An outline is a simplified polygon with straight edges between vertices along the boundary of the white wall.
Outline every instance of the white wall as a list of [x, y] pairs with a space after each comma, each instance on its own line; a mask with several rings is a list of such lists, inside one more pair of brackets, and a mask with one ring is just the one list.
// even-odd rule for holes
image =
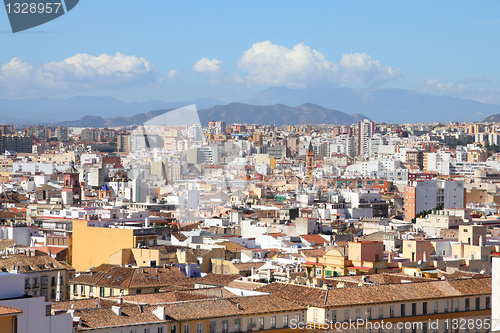
[[500, 331], [500, 258], [494, 257], [492, 260], [492, 297], [491, 301], [492, 309], [491, 315], [492, 331]]

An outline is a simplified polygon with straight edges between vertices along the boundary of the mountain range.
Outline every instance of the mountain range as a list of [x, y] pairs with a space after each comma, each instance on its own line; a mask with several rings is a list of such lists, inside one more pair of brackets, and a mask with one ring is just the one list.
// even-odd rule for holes
[[[284, 125], [311, 124], [323, 124], [350, 125], [366, 118], [366, 117], [360, 114], [353, 114], [349, 115], [339, 111], [327, 109], [315, 104], [308, 103], [295, 107], [279, 104], [264, 106], [257, 106], [240, 103], [233, 103], [225, 105], [220, 105], [197, 111], [202, 125], [206, 127], [209, 121], [218, 121], [223, 120], [229, 124], [237, 123], [266, 124], [271, 124], [275, 123], [279, 126]], [[61, 122], [54, 124], [58, 126], [83, 127], [112, 127], [138, 125], [168, 112], [173, 109], [161, 109], [128, 117], [104, 118], [97, 116], [85, 116], [78, 120]]]
[[0, 121], [6, 123], [29, 124], [49, 124], [64, 121], [80, 120], [84, 116], [109, 118], [116, 117], [129, 117], [141, 113], [146, 113], [153, 110], [178, 108], [191, 104], [195, 104], [200, 108], [205, 108], [220, 104], [225, 104], [222, 101], [210, 98], [206, 98], [189, 101], [180, 101], [168, 102], [156, 100], [152, 100], [144, 102], [124, 102], [111, 97], [76, 96], [68, 99], [49, 98], [27, 99], [0, 99]]
[[346, 113], [361, 113], [378, 122], [394, 123], [449, 122], [455, 121], [460, 122], [469, 122], [480, 121], [487, 116], [500, 113], [500, 105], [482, 103], [472, 100], [446, 96], [440, 96], [402, 89], [355, 89], [343, 88], [308, 88], [302, 89], [270, 88], [244, 101], [246, 103], [257, 105], [266, 105], [280, 103], [291, 105], [299, 105], [305, 103], [314, 103], [330, 109], [340, 110]]
[[18, 100], [0, 99], [0, 121], [5, 123], [24, 124], [51, 124], [60, 123], [90, 126], [96, 126], [103, 123], [109, 126], [117, 126], [134, 123], [150, 119], [163, 112], [188, 105], [195, 104], [200, 113], [200, 117], [203, 123], [213, 120], [222, 119], [229, 123], [263, 123], [292, 124], [297, 122], [312, 123], [330, 122], [340, 124], [358, 119], [361, 114], [377, 122], [396, 123], [445, 122], [469, 122], [480, 121], [490, 115], [500, 114], [500, 105], [480, 103], [476, 101], [447, 96], [440, 96], [402, 89], [362, 89], [330, 87], [328, 88], [306, 88], [302, 89], [270, 88], [240, 102], [228, 104], [220, 100], [209, 98], [187, 101], [168, 102], [156, 100], [141, 102], [125, 102], [109, 97], [101, 97], [79, 96], [67, 99], [46, 98]]

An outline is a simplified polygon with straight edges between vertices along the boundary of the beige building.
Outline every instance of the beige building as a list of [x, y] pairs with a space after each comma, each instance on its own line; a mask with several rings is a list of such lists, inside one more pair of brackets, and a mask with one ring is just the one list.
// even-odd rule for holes
[[[286, 300], [298, 302], [308, 306], [307, 314], [303, 324], [309, 324], [328, 332], [377, 332], [383, 321], [387, 325], [379, 331], [396, 332], [452, 332], [451, 323], [458, 320], [477, 320], [483, 323], [487, 322], [491, 314], [491, 277], [482, 278], [395, 284], [373, 285], [345, 288], [326, 289], [279, 283], [274, 283], [258, 289], [258, 291], [267, 292]], [[486, 325], [478, 325], [473, 327], [478, 332], [487, 332]], [[360, 322], [359, 326], [349, 326], [349, 322]], [[291, 322], [292, 327], [300, 328], [295, 322]]]
[[403, 258], [409, 259], [413, 262], [422, 260], [423, 261], [429, 261], [431, 258], [432, 250], [432, 246], [430, 241], [426, 240], [403, 240]]
[[112, 265], [102, 265], [87, 273], [78, 275], [70, 281], [70, 299], [80, 299], [96, 297], [103, 297], [123, 295], [132, 295], [158, 292], [162, 289], [182, 290], [192, 288], [194, 284], [182, 272], [179, 268], [175, 267], [147, 268], [131, 268]]

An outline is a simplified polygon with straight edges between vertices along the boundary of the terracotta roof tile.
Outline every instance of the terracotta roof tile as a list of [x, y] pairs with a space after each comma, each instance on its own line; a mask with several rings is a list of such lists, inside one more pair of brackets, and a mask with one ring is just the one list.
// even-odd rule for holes
[[22, 310], [10, 307], [0, 305], [0, 316], [13, 315], [22, 314], [23, 312]]
[[327, 296], [327, 291], [323, 289], [280, 283], [273, 283], [256, 290], [271, 293], [284, 299], [298, 302], [302, 304], [317, 306], [343, 306], [375, 304], [428, 299], [468, 295], [491, 294], [491, 277], [486, 277], [482, 278], [445, 281], [438, 281], [398, 284], [376, 285], [348, 288], [329, 289]]
[[184, 275], [180, 269], [176, 267], [142, 268], [132, 268], [109, 265], [101, 265], [89, 273], [81, 274], [70, 281], [70, 284], [84, 284], [96, 286], [109, 287], [120, 289], [148, 287], [164, 288], [171, 286], [193, 287], [193, 282]]
[[234, 280], [238, 279], [242, 276], [238, 274], [219, 274], [209, 273], [203, 277], [196, 280], [196, 283], [203, 284], [215, 285], [220, 286], [225, 286]]

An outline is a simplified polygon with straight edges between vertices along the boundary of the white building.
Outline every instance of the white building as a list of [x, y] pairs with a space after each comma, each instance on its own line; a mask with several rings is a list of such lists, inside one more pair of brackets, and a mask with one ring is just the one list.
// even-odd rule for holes
[[[69, 314], [51, 315], [51, 302], [46, 302], [44, 297], [24, 297], [25, 279], [25, 274], [13, 274], [0, 272], [0, 305], [22, 310], [23, 314], [19, 315], [17, 321], [17, 332], [22, 333], [73, 333], [73, 320]], [[1, 326], [0, 331], [3, 332]]]

